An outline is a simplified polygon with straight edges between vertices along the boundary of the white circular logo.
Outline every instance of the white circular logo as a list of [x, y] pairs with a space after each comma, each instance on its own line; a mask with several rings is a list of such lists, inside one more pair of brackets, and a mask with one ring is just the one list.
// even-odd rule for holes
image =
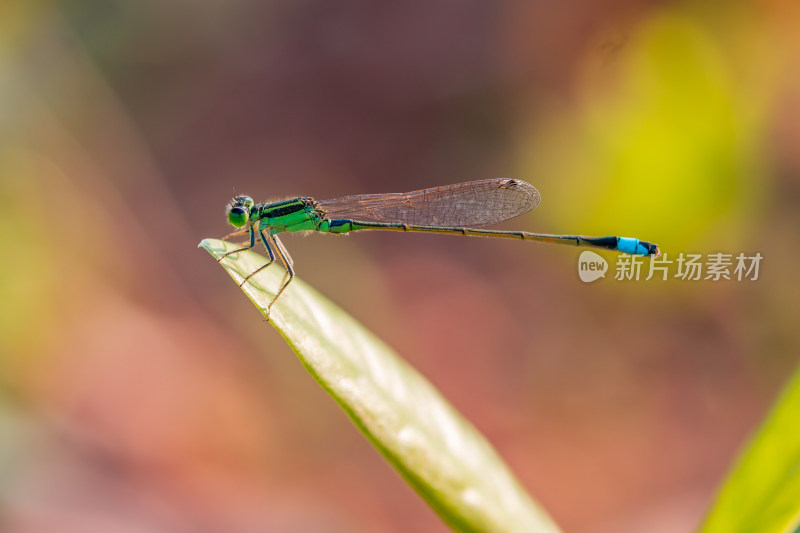
[[578, 266], [578, 273], [581, 280], [587, 283], [595, 281], [600, 278], [604, 278], [608, 268], [608, 263], [603, 257], [596, 253], [588, 250], [582, 252], [579, 257]]

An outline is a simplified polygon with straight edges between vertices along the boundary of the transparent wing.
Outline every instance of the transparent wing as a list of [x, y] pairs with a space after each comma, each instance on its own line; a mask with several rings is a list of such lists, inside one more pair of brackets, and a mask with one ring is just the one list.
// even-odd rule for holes
[[365, 221], [434, 226], [475, 227], [490, 226], [520, 215], [536, 207], [540, 200], [540, 194], [533, 186], [524, 181], [513, 179], [488, 179], [418, 190], [413, 192], [347, 196], [318, 202], [328, 219], [349, 219]]

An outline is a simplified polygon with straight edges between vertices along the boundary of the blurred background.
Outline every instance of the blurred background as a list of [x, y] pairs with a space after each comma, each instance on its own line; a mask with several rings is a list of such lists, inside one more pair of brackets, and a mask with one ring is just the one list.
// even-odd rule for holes
[[516, 177], [537, 185], [544, 199], [537, 210], [502, 226], [530, 231], [634, 236], [656, 242], [674, 259], [678, 252], [763, 254], [758, 281], [579, 281], [576, 249], [504, 241], [387, 233], [285, 238], [300, 275], [391, 344], [489, 438], [525, 486], [567, 532], [683, 532], [695, 529], [740, 448], [768, 410], [798, 361], [800, 186], [800, 5], [789, 0], [718, 3], [621, 0], [613, 2], [332, 2], [33, 1], [0, 5], [0, 233], [5, 251], [0, 272], [0, 529], [10, 532], [444, 532], [446, 527], [367, 443], [225, 273], [197, 244], [229, 232], [223, 209], [234, 192], [252, 195], [257, 201], [410, 190], [479, 178]]

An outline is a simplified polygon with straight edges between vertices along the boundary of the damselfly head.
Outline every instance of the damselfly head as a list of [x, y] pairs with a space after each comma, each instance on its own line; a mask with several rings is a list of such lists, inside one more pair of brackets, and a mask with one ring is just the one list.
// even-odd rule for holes
[[254, 203], [253, 199], [248, 196], [235, 196], [227, 207], [227, 217], [230, 224], [237, 228], [243, 227], [248, 223], [251, 209], [253, 207]]

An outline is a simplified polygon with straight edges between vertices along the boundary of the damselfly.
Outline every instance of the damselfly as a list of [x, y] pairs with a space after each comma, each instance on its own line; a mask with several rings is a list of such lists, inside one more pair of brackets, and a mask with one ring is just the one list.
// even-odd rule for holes
[[341, 234], [362, 230], [373, 230], [423, 232], [485, 237], [495, 237], [599, 248], [640, 256], [659, 256], [659, 249], [655, 244], [626, 237], [591, 237], [576, 235], [554, 235], [525, 232], [482, 229], [528, 212], [540, 203], [540, 194], [533, 186], [524, 181], [513, 179], [487, 179], [400, 193], [357, 195], [321, 201], [308, 197], [301, 197], [274, 203], [256, 204], [250, 196], [236, 196], [227, 207], [228, 223], [237, 228], [244, 228], [225, 237], [249, 234], [249, 245], [226, 253], [219, 259], [253, 248], [258, 236], [269, 256], [269, 261], [242, 280], [240, 287], [256, 274], [273, 263], [278, 258], [287, 271], [281, 285], [268, 307], [268, 312], [295, 276], [293, 261], [278, 237], [278, 233], [312, 231]]

